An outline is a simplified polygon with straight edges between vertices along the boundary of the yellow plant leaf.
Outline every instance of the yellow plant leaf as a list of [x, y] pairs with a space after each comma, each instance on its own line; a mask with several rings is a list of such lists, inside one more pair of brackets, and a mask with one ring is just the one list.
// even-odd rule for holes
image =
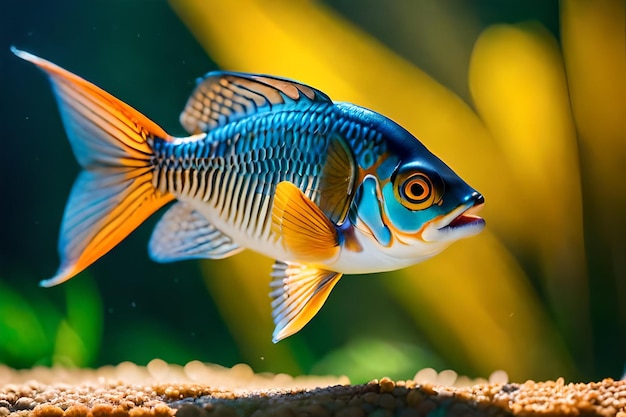
[[554, 378], [572, 374], [572, 366], [567, 353], [551, 326], [519, 265], [498, 240], [487, 232], [470, 239], [456, 243], [443, 254], [417, 265], [397, 272], [385, 282], [420, 327], [448, 358], [456, 358], [459, 364], [468, 362], [479, 376], [489, 375], [496, 370], [504, 369], [512, 380], [523, 380], [527, 378]]
[[272, 260], [251, 251], [245, 252], [223, 260], [202, 262], [202, 266], [206, 283], [224, 320], [230, 329], [244, 358], [252, 366], [258, 371], [263, 371], [265, 361], [273, 365], [272, 372], [286, 372], [292, 374], [300, 374], [302, 370], [295, 359], [288, 345], [284, 343], [272, 344], [272, 338], [273, 324], [272, 320], [269, 293], [270, 289], [269, 285]]
[[577, 138], [571, 112], [566, 79], [558, 45], [546, 29], [536, 23], [516, 25], [495, 25], [485, 30], [476, 43], [470, 67], [470, 90], [480, 115], [503, 151], [507, 164], [517, 180], [520, 205], [519, 211], [527, 218], [527, 227], [518, 234], [507, 237], [507, 243], [517, 246], [539, 259], [545, 288], [562, 327], [571, 341], [577, 340], [580, 355], [591, 355], [587, 273], [583, 233], [582, 199]]
[[[617, 0], [599, 0], [591, 2], [578, 0], [569, 0], [561, 3], [561, 20], [563, 51], [571, 96], [572, 108], [579, 134], [582, 170], [585, 174], [583, 182], [587, 239], [594, 244], [588, 245], [589, 259], [594, 275], [592, 282], [592, 302], [602, 303], [602, 317], [617, 316], [622, 326], [626, 324], [626, 311], [623, 300], [626, 293], [626, 246], [623, 241], [626, 228], [626, 193], [624, 189], [624, 176], [626, 165], [626, 2]], [[610, 338], [616, 350], [623, 350], [626, 345], [626, 332], [620, 331], [617, 342]], [[597, 350], [603, 351], [608, 348], [603, 346]], [[602, 319], [597, 323], [602, 326]]]

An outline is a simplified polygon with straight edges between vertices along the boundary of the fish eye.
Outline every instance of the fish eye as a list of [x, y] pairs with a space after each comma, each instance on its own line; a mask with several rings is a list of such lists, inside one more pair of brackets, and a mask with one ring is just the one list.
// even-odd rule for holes
[[394, 180], [395, 186], [395, 193], [402, 205], [411, 210], [422, 210], [438, 203], [441, 199], [441, 195], [440, 188], [436, 186], [431, 178], [425, 172], [414, 172], [399, 173]]
[[421, 175], [415, 175], [415, 176], [406, 181], [404, 185], [404, 193], [405, 197], [413, 202], [421, 202], [428, 198], [432, 191], [431, 186], [429, 180], [425, 177]]

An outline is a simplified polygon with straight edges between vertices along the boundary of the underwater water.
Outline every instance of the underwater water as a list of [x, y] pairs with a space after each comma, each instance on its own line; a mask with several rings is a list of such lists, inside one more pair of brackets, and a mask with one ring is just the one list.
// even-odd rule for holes
[[[0, 3], [0, 92], [3, 150], [0, 154], [0, 180], [4, 189], [0, 213], [0, 363], [17, 368], [56, 364], [93, 367], [130, 361], [144, 365], [156, 357], [179, 365], [195, 360], [229, 366], [243, 362], [259, 372], [348, 375], [353, 383], [381, 377], [410, 378], [421, 368], [450, 369], [472, 377], [486, 377], [501, 368], [514, 380], [566, 377], [585, 380], [622, 376], [626, 347], [626, 271], [623, 241], [626, 203], [619, 176], [626, 151], [624, 124], [624, 76], [618, 77], [623, 53], [624, 3], [604, 0], [590, 10], [580, 1], [486, 1], [471, 5], [457, 1], [380, 4], [369, 0], [356, 10], [350, 1], [334, 0], [296, 5], [231, 2], [209, 6], [193, 0], [62, 2], [7, 0]], [[457, 243], [430, 261], [398, 272], [344, 277], [316, 318], [298, 334], [272, 345], [268, 282], [272, 260], [247, 252], [228, 259], [156, 264], [147, 257], [147, 242], [161, 211], [149, 219], [117, 247], [76, 278], [53, 288], [39, 288], [38, 282], [55, 274], [57, 238], [65, 202], [79, 169], [66, 138], [50, 86], [42, 74], [10, 53], [12, 45], [50, 60], [91, 81], [138, 109], [172, 134], [185, 134], [177, 119], [197, 78], [216, 68], [269, 73], [306, 81], [340, 101], [350, 101], [378, 110], [398, 121], [485, 195], [485, 233]], [[583, 29], [595, 29], [596, 39]]]

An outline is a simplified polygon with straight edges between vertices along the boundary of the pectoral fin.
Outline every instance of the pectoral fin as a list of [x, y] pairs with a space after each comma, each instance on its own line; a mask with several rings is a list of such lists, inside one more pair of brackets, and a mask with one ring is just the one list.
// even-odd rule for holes
[[272, 314], [275, 325], [273, 336], [273, 342], [275, 343], [297, 332], [307, 324], [321, 308], [331, 291], [342, 275], [341, 273], [319, 269], [311, 266], [288, 262], [276, 261], [273, 267], [270, 298], [272, 298]]
[[149, 245], [149, 252], [152, 259], [158, 262], [171, 262], [186, 259], [208, 258], [213, 259], [221, 259], [235, 254], [243, 250], [239, 245], [209, 222], [205, 217], [188, 204], [179, 201], [171, 207], [163, 216], [155, 228], [151, 237]]
[[327, 152], [327, 159], [320, 180], [320, 208], [333, 223], [340, 225], [344, 223], [355, 191], [355, 186], [357, 174], [354, 159], [348, 146], [343, 139], [336, 135], [331, 138]]
[[301, 190], [292, 183], [285, 181], [277, 184], [272, 211], [273, 231], [282, 237], [286, 249], [290, 252], [300, 261], [320, 262], [335, 257], [339, 250], [339, 236], [336, 227], [324, 214], [319, 207], [303, 194]]

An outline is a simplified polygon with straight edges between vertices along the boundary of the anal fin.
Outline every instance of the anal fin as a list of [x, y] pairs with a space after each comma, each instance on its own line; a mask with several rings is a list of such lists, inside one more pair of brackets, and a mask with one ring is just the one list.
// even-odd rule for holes
[[187, 259], [207, 258], [212, 259], [221, 259], [243, 251], [241, 247], [228, 236], [220, 231], [190, 205], [184, 202], [178, 202], [169, 208], [155, 227], [149, 243], [149, 252], [152, 259], [158, 262], [170, 262]]
[[299, 331], [311, 320], [320, 309], [328, 297], [332, 289], [341, 277], [341, 273], [321, 269], [311, 266], [288, 262], [276, 261], [273, 267], [270, 298], [272, 298], [272, 314], [275, 326], [273, 334], [273, 342], [275, 343]]

